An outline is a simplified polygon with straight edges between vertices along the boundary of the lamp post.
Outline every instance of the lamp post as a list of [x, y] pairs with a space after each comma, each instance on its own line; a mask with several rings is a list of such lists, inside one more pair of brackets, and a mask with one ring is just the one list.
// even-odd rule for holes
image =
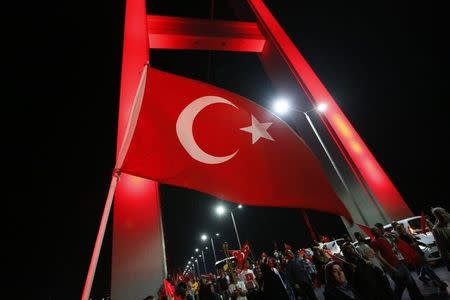
[[198, 256], [201, 257], [203, 261], [204, 270], [205, 272], [205, 276], [207, 273], [206, 265], [205, 260], [205, 258], [204, 253], [202, 248], [201, 253], [202, 254]]
[[231, 209], [230, 212], [231, 216], [235, 231], [239, 247], [240, 250], [241, 248], [241, 244], [237, 228], [233, 212]]
[[[310, 112], [314, 111], [323, 112], [327, 109], [327, 105], [323, 103], [312, 109], [308, 111], [304, 111], [293, 108], [291, 108], [287, 102], [283, 100], [280, 100], [274, 103], [274, 109], [279, 113], [283, 114], [290, 110], [303, 114], [305, 117], [316, 136], [325, 153], [336, 173], [344, 188], [352, 200], [356, 208], [362, 219], [365, 224], [369, 224], [363, 214], [353, 195], [350, 190], [336, 164], [330, 154], [312, 121], [308, 114]], [[294, 120], [294, 126], [296, 123]]]
[[[216, 257], [215, 247], [212, 235], [211, 234], [210, 240], [213, 253], [214, 259], [214, 263], [217, 262], [217, 255]], [[201, 237], [202, 241], [206, 241], [208, 238], [209, 237], [205, 234], [204, 233]], [[217, 236], [220, 236], [220, 234], [218, 233], [214, 234]]]
[[[241, 248], [241, 244], [238, 231], [237, 228], [233, 212], [236, 208], [238, 209], [242, 209], [243, 205], [239, 205], [235, 208], [230, 210], [230, 213], [232, 220], [235, 232], [239, 247], [239, 249]], [[216, 207], [216, 214], [221, 215], [223, 215], [226, 211], [225, 207], [221, 206], [217, 206], [219, 207]]]
[[188, 264], [189, 265], [188, 270], [193, 270], [194, 276], [196, 276], [196, 273], [194, 261], [192, 260], [193, 261], [189, 261]]
[[191, 262], [193, 265], [193, 262], [189, 261], [188, 260], [187, 267], [186, 265], [184, 273], [188, 273], [186, 272], [190, 270], [189, 269], [192, 267]]
[[[196, 263], [198, 271], [199, 279], [201, 276], [200, 268], [198, 263], [198, 259], [195, 259], [194, 262]], [[195, 267], [194, 268], [195, 270]]]

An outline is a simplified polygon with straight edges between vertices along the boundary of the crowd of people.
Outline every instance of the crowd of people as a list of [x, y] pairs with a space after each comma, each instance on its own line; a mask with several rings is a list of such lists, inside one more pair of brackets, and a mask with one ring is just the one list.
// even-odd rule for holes
[[[392, 222], [392, 231], [386, 231], [383, 225], [378, 223], [371, 227], [367, 237], [359, 232], [354, 232], [355, 242], [348, 236], [342, 245], [340, 253], [333, 253], [321, 243], [314, 245], [311, 252], [304, 249], [294, 252], [290, 247], [286, 247], [284, 252], [275, 250], [272, 256], [263, 253], [258, 257], [250, 255], [241, 263], [229, 263], [232, 259], [218, 269], [216, 275], [210, 274], [199, 278], [190, 273], [177, 279], [169, 278], [174, 286], [173, 299], [201, 300], [294, 300], [298, 299], [313, 300], [317, 299], [315, 289], [322, 288], [324, 299], [350, 300], [355, 299], [401, 299], [406, 289], [411, 299], [425, 299], [411, 273], [417, 271], [422, 284], [432, 284], [443, 291], [448, 287], [431, 268], [420, 247], [420, 242], [406, 230], [402, 224]], [[434, 236], [444, 263], [450, 272], [450, 220], [449, 215], [444, 208], [434, 208], [432, 212], [437, 221], [433, 224], [427, 219], [427, 225]], [[169, 298], [162, 287], [159, 299]]]

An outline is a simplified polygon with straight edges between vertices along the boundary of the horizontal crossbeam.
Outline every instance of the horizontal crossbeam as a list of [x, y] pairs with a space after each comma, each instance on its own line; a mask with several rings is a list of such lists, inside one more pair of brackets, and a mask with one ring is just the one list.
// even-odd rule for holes
[[147, 21], [150, 49], [187, 50], [204, 50], [227, 51], [250, 52], [262, 52], [265, 44], [266, 40], [260, 31], [256, 23], [250, 22], [230, 21], [199, 19], [151, 15], [147, 15]]

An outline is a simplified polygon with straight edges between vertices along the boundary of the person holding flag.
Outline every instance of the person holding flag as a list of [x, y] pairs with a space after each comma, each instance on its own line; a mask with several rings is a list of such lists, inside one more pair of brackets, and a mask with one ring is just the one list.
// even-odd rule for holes
[[401, 299], [403, 293], [406, 287], [411, 299], [424, 299], [424, 297], [418, 288], [415, 281], [412, 277], [406, 265], [405, 265], [403, 256], [399, 251], [395, 243], [388, 235], [384, 235], [383, 225], [378, 223], [371, 229], [374, 238], [371, 242], [371, 246], [374, 250], [377, 256], [382, 263], [386, 271], [394, 282], [395, 286], [394, 292], [397, 298]]
[[238, 275], [239, 279], [244, 282], [245, 286], [247, 290], [247, 296], [248, 300], [255, 300], [259, 299], [259, 286], [256, 279], [255, 273], [248, 267], [248, 263], [245, 263], [241, 271]]
[[247, 290], [244, 281], [243, 281], [239, 278], [235, 272], [233, 272], [230, 279], [230, 283], [228, 289], [229, 289], [230, 299], [237, 300], [248, 300], [247, 295]]

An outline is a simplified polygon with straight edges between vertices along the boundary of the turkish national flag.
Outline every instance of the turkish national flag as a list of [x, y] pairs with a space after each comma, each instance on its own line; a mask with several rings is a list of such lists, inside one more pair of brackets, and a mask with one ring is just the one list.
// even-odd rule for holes
[[231, 250], [231, 254], [235, 257], [237, 266], [240, 268], [242, 268], [243, 265], [246, 258], [246, 254], [240, 250]]
[[343, 216], [351, 220], [350, 215], [332, 188], [318, 160], [300, 137], [284, 122], [266, 109], [243, 97], [223, 89], [204, 83], [157, 70], [148, 67], [143, 98], [132, 138], [129, 144], [126, 156], [120, 168], [124, 172], [164, 183], [196, 190], [233, 202], [247, 205], [304, 208], [313, 209]]
[[248, 241], [247, 241], [242, 245], [241, 250], [241, 252], [243, 252], [247, 258], [251, 252], [251, 249]]

